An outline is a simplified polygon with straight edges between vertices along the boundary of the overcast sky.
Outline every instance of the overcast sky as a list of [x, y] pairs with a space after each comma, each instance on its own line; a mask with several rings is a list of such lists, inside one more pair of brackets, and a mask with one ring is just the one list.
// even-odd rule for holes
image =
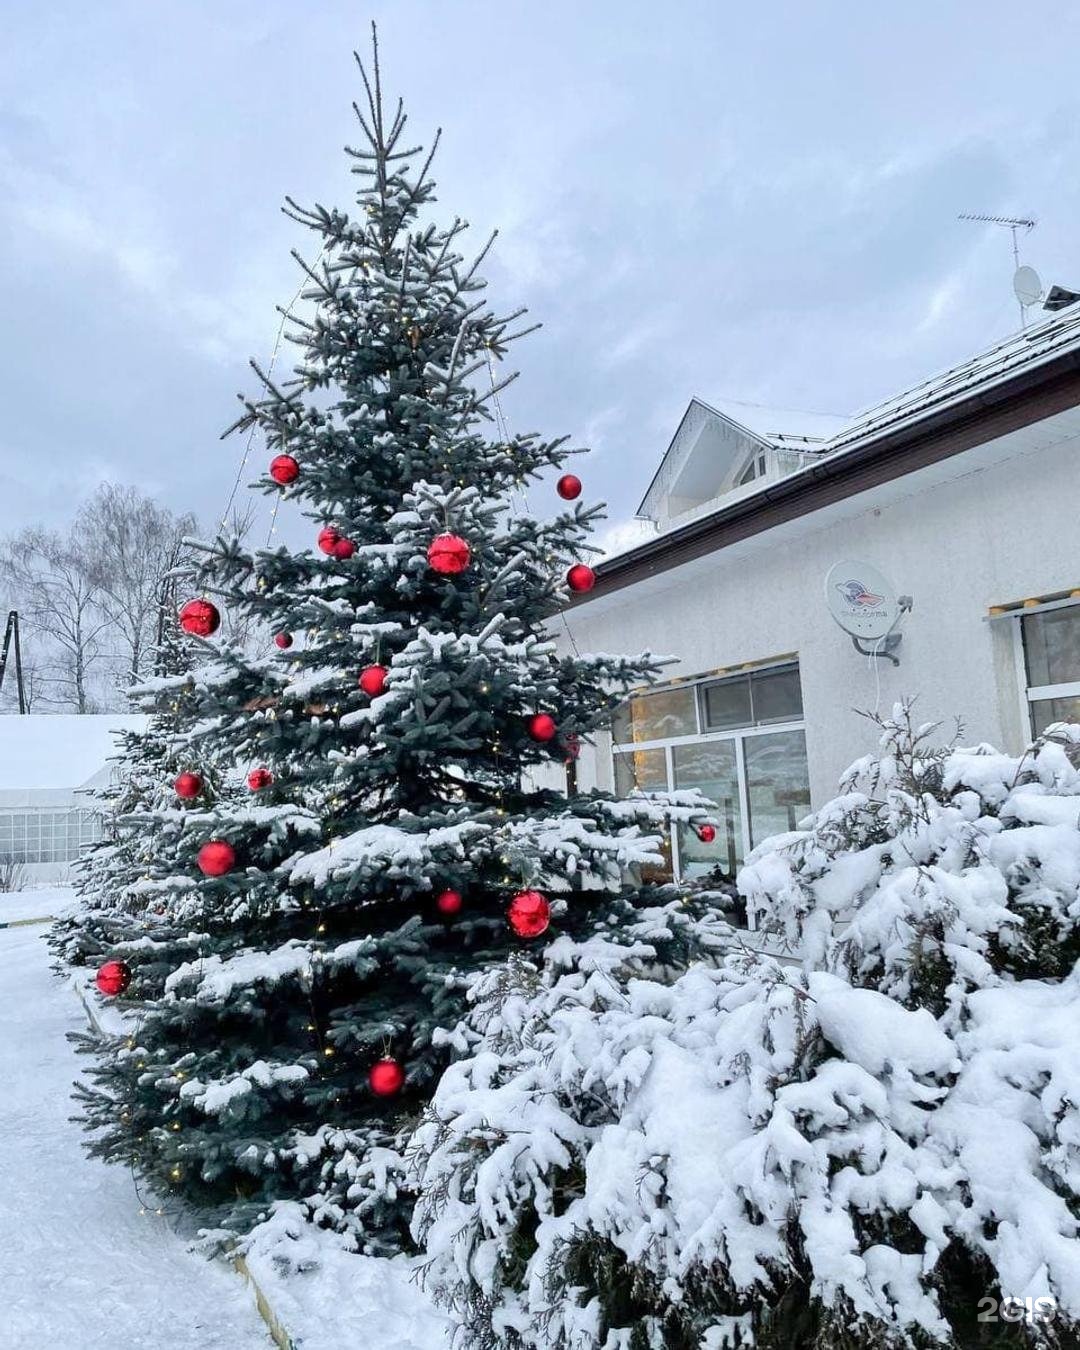
[[5, 388], [0, 433], [0, 532], [40, 518], [59, 525], [102, 478], [133, 483], [209, 520], [224, 507], [243, 446], [217, 440], [248, 383], [247, 357], [268, 358], [277, 324], [273, 306], [289, 302], [297, 283], [288, 248], [310, 249], [312, 239], [278, 212], [283, 196], [348, 206], [352, 187], [340, 146], [356, 138], [350, 105], [358, 86], [351, 56], [374, 16], [380, 24], [385, 87], [404, 96], [417, 139], [445, 129], [436, 174], [442, 206], [502, 235], [487, 273], [499, 308], [525, 303], [545, 328], [515, 350], [522, 377], [506, 404], [514, 427], [569, 434], [596, 449], [582, 471], [590, 493], [609, 500], [613, 525], [630, 517], [690, 395], [735, 398], [827, 412], [848, 413], [967, 355], [1016, 327], [1008, 231], [956, 222], [961, 210], [1038, 216], [1023, 255], [1050, 281], [1080, 283], [1080, 100], [1070, 58], [1080, 47], [1080, 7], [1072, 3], [912, 0], [897, 8], [856, 0], [728, 5], [712, 0], [386, 0], [375, 5], [322, 0], [184, 0], [180, 3], [52, 0], [6, 6], [0, 68], [0, 369]]

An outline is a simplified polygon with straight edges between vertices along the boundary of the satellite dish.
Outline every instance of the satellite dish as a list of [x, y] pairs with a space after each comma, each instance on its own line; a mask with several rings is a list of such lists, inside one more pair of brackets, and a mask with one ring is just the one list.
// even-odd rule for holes
[[1017, 268], [1013, 280], [1013, 286], [1014, 292], [1020, 304], [1026, 308], [1039, 303], [1043, 295], [1043, 288], [1041, 280], [1035, 269], [1026, 265]]
[[825, 582], [826, 603], [832, 616], [842, 629], [856, 639], [873, 643], [882, 639], [894, 629], [901, 611], [900, 599], [891, 583], [874, 567], [864, 561], [848, 559], [836, 563], [828, 572]]

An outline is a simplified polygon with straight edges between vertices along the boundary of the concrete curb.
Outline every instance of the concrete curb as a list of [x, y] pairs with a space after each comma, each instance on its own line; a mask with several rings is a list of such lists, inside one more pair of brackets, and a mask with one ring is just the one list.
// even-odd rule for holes
[[[293, 1341], [281, 1323], [265, 1294], [252, 1274], [243, 1255], [236, 1255], [229, 1258], [232, 1268], [242, 1278], [252, 1291], [256, 1308], [278, 1350], [298, 1350]], [[99, 1036], [107, 1036], [92, 1004], [87, 1000], [82, 989], [72, 979], [71, 986], [83, 1009], [92, 1030]]]

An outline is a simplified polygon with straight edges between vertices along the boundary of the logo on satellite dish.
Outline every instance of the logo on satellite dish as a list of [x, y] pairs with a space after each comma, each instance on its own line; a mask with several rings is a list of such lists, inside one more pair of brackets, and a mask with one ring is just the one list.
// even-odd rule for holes
[[850, 605], [863, 609], [868, 609], [884, 604], [885, 596], [876, 593], [858, 580], [850, 579], [836, 584], [836, 588]]

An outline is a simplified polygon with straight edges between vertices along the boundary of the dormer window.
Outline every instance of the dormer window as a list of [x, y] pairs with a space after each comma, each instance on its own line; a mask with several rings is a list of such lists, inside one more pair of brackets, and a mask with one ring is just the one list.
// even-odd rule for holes
[[766, 464], [766, 458], [764, 452], [752, 456], [736, 480], [736, 486], [741, 487], [757, 478], [765, 476]]

